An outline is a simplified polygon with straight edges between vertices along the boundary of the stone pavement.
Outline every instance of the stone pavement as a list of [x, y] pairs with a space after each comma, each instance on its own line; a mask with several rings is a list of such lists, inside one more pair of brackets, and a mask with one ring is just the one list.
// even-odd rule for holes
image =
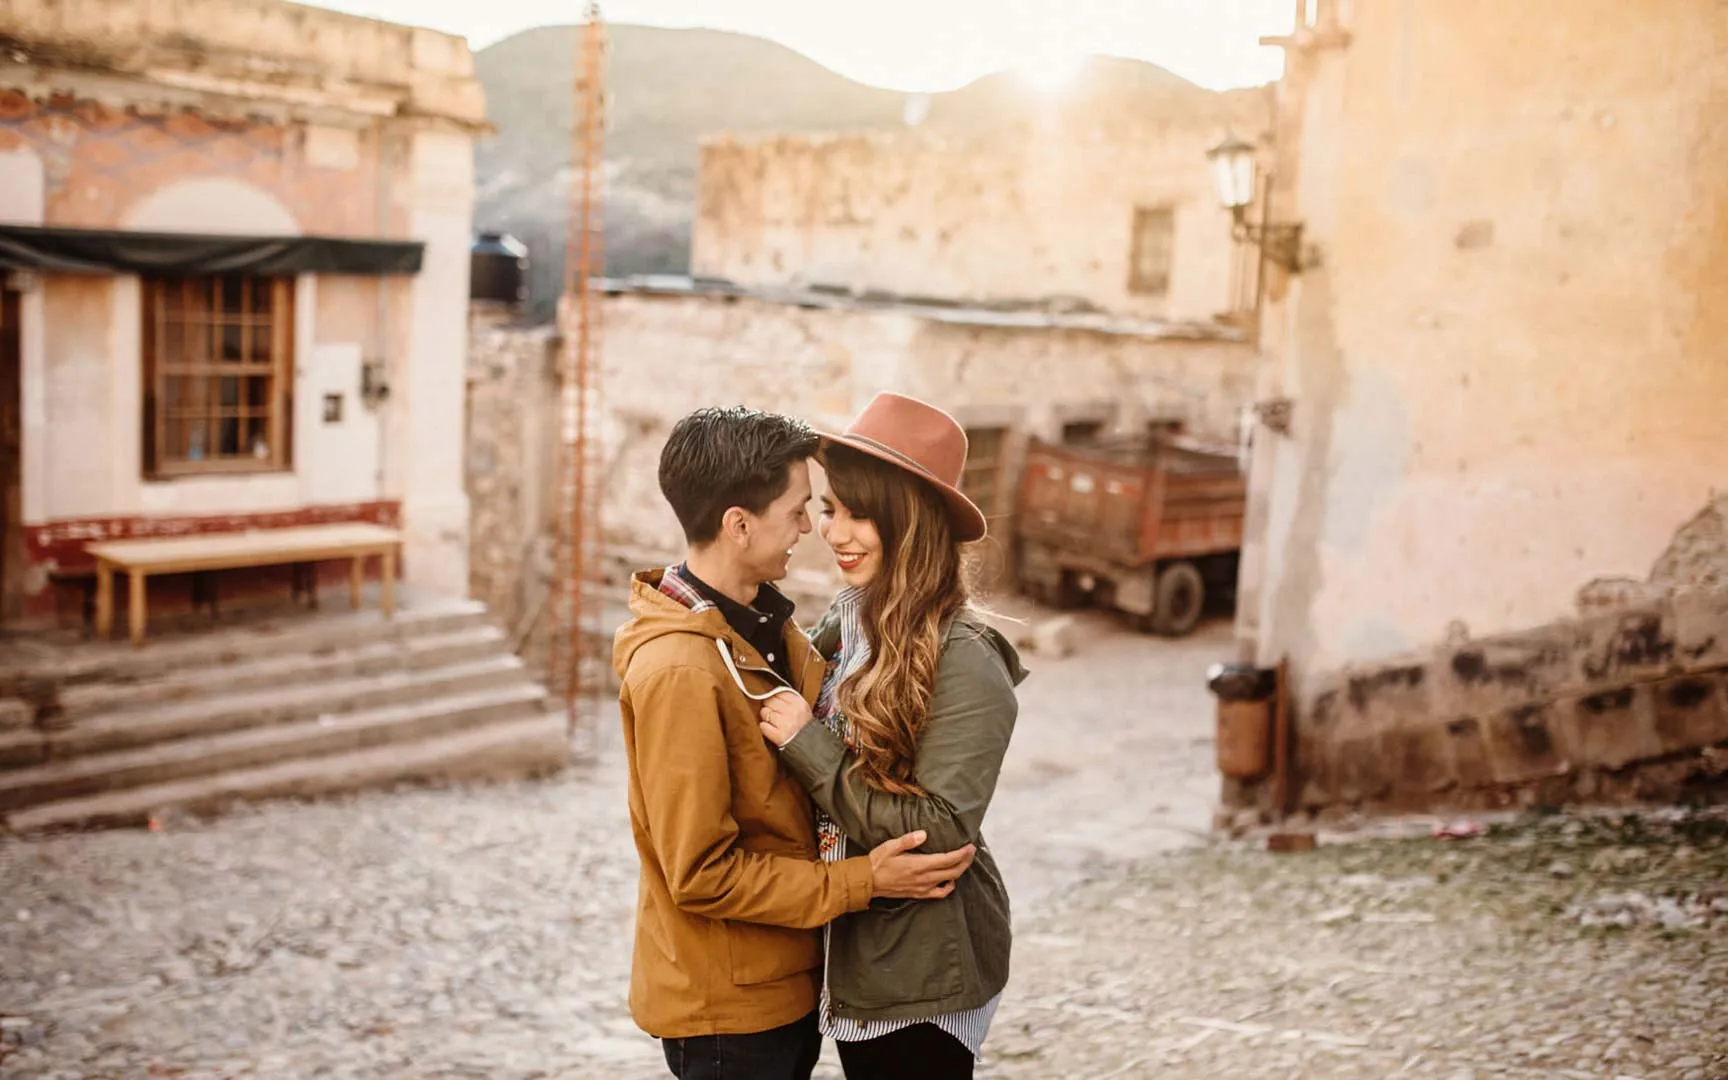
[[[1015, 975], [979, 1074], [986, 1077], [1231, 1076], [1614, 1076], [1712, 1078], [1728, 1074], [1719, 1018], [1728, 1014], [1728, 963], [1718, 889], [1728, 871], [1720, 825], [1653, 826], [1632, 836], [1566, 835], [1562, 822], [1482, 841], [1357, 845], [1284, 858], [1197, 842], [1211, 811], [1210, 708], [1199, 673], [1228, 648], [1223, 628], [1175, 644], [1116, 632], [1102, 618], [1083, 617], [1073, 658], [1032, 658], [1020, 724], [988, 829], [1017, 904]], [[243, 809], [215, 821], [167, 820], [159, 830], [0, 841], [0, 1078], [662, 1077], [657, 1045], [634, 1029], [623, 1003], [635, 882], [615, 736], [600, 761], [544, 783], [403, 792]], [[838, 1078], [831, 1050], [819, 1076]]]
[[1012, 989], [992, 1031], [980, 1076], [1007, 1080], [1058, 1077], [1286, 1078], [1485, 1080], [1491, 1078], [1660, 1078], [1718, 1080], [1728, 1076], [1728, 813], [1711, 816], [1535, 819], [1470, 840], [1415, 839], [1331, 846], [1304, 855], [1273, 855], [1235, 845], [1191, 850], [1148, 861], [1045, 905], [1019, 924]]

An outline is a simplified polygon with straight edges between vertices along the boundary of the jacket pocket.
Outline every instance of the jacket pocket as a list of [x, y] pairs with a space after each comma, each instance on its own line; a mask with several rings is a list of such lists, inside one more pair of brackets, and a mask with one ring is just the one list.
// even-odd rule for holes
[[830, 990], [838, 1007], [878, 1008], [924, 1002], [939, 1002], [963, 993], [965, 985], [959, 901], [958, 894], [944, 901], [918, 901], [892, 907], [872, 907], [866, 911], [844, 916], [834, 923], [830, 957]]
[[804, 930], [733, 921], [727, 921], [725, 926], [732, 983], [741, 986], [773, 982], [821, 967], [820, 931]]

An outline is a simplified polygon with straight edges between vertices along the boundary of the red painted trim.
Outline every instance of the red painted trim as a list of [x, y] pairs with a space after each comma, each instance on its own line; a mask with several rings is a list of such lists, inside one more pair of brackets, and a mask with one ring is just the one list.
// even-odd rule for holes
[[302, 507], [286, 511], [194, 517], [127, 517], [61, 520], [41, 525], [26, 525], [24, 532], [29, 564], [45, 571], [77, 571], [94, 567], [84, 550], [86, 543], [108, 540], [196, 535], [254, 529], [275, 529], [330, 523], [363, 522], [398, 528], [400, 521], [400, 503], [394, 500], [361, 503]]

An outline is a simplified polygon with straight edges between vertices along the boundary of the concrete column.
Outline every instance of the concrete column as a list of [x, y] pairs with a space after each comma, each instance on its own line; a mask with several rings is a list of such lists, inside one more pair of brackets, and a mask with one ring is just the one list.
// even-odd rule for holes
[[405, 541], [405, 580], [444, 595], [466, 596], [469, 584], [469, 505], [464, 486], [464, 419], [469, 271], [474, 191], [472, 139], [466, 134], [428, 130], [414, 133], [411, 152], [411, 201], [408, 208], [409, 236], [425, 244], [424, 265], [412, 284], [408, 351], [398, 405], [406, 408], [396, 421], [405, 427], [405, 490], [402, 512]]
[[[18, 275], [17, 284], [24, 286], [21, 301], [21, 397], [22, 510], [25, 523], [40, 523], [46, 519], [48, 503], [48, 411], [44, 325], [44, 284], [40, 275]], [[46, 181], [43, 161], [35, 149], [23, 148], [0, 153], [0, 222], [27, 226], [42, 226], [45, 222]]]

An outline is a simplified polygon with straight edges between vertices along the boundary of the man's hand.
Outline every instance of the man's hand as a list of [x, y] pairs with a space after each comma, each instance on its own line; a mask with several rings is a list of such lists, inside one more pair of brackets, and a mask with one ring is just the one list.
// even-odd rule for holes
[[909, 853], [926, 840], [924, 831], [916, 831], [883, 843], [870, 852], [874, 883], [873, 896], [880, 897], [920, 899], [942, 899], [953, 891], [956, 880], [972, 865], [976, 850], [975, 845], [968, 845], [955, 851], [941, 854], [921, 855]]
[[776, 693], [760, 706], [760, 727], [764, 736], [777, 747], [785, 747], [799, 731], [811, 721], [812, 716], [810, 708], [802, 697], [794, 693]]

